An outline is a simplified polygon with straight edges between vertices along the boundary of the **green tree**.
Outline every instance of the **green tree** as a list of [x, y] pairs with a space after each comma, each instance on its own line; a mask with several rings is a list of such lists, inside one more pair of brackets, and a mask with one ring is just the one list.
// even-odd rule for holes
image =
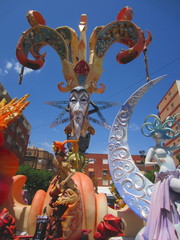
[[180, 165], [180, 154], [179, 152], [176, 156], [177, 159]]
[[41, 170], [33, 169], [31, 166], [27, 165], [24, 165], [20, 166], [16, 174], [19, 175], [25, 175], [27, 178], [27, 180], [24, 188], [27, 189], [27, 196], [29, 203], [31, 203], [33, 198], [33, 197], [37, 191], [37, 190], [41, 189], [45, 191], [47, 191], [48, 188], [50, 183], [54, 176], [53, 172], [48, 170]]
[[148, 179], [153, 183], [154, 183], [155, 179], [155, 172], [157, 172], [157, 170], [155, 169], [151, 170], [147, 170], [145, 174], [143, 175]]

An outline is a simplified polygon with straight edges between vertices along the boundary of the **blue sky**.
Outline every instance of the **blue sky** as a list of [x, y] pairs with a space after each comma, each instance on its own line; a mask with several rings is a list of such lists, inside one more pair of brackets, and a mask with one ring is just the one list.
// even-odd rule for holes
[[[12, 98], [17, 97], [19, 98], [28, 93], [30, 94], [30, 104], [24, 112], [24, 114], [32, 126], [30, 140], [30, 144], [46, 150], [51, 151], [52, 141], [62, 141], [66, 139], [64, 132], [64, 128], [67, 124], [61, 125], [54, 128], [49, 128], [49, 126], [58, 115], [60, 113], [58, 109], [44, 103], [48, 101], [69, 100], [69, 93], [60, 93], [57, 87], [58, 82], [64, 81], [60, 59], [56, 52], [50, 47], [45, 47], [42, 52], [47, 51], [45, 66], [40, 70], [36, 71], [26, 70], [22, 85], [18, 85], [19, 64], [17, 62], [15, 51], [17, 43], [22, 33], [30, 27], [26, 19], [26, 12], [29, 10], [35, 10], [40, 12], [44, 16], [47, 26], [54, 28], [62, 26], [68, 26], [72, 28], [79, 34], [78, 25], [81, 14], [87, 14], [88, 19], [87, 38], [87, 44], [92, 31], [97, 26], [102, 26], [114, 21], [120, 9], [126, 6], [131, 6], [134, 12], [133, 22], [145, 32], [146, 29], [152, 32], [153, 40], [148, 49], [149, 72], [152, 79], [167, 73], [167, 77], [150, 89], [148, 93], [143, 97], [136, 107], [129, 125], [128, 140], [131, 154], [138, 154], [140, 149], [147, 151], [148, 147], [153, 144], [152, 139], [144, 137], [141, 133], [140, 128], [146, 115], [154, 113], [157, 114], [157, 105], [174, 81], [180, 79], [180, 13], [179, 15], [180, 4], [179, 0], [110, 0], [93, 0], [89, 1], [85, 0], [67, 0], [69, 1], [55, 0], [50, 1], [44, 0], [33, 0], [29, 1], [19, 0], [14, 1], [6, 0], [0, 0], [0, 22], [1, 26], [0, 53], [0, 81], [7, 90]], [[106, 91], [102, 94], [92, 94], [91, 99], [95, 101], [103, 100], [101, 101], [119, 102], [118, 106], [109, 109], [102, 112], [107, 121], [111, 125], [122, 104], [141, 86], [146, 83], [145, 76], [145, 66], [142, 54], [132, 62], [126, 65], [121, 65], [116, 62], [116, 55], [121, 48], [125, 48], [125, 46], [118, 44], [114, 44], [108, 51], [104, 59], [103, 66], [104, 71], [98, 83], [104, 83], [106, 86]], [[91, 139], [90, 146], [88, 150], [89, 153], [107, 153], [108, 141], [110, 131], [97, 125], [92, 124], [96, 130], [96, 134]]]

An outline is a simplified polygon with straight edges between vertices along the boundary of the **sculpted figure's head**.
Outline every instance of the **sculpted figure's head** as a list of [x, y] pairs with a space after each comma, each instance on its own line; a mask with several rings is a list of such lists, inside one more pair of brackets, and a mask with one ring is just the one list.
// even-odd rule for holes
[[153, 136], [153, 138], [157, 145], [160, 145], [164, 139], [163, 136], [163, 134], [162, 133], [157, 131], [158, 132], [154, 132], [152, 136]]
[[85, 89], [83, 87], [79, 86], [78, 86], [71, 91], [70, 98], [69, 106], [71, 123], [73, 128], [74, 132], [73, 134], [75, 135], [77, 139], [79, 139], [81, 130], [83, 129], [85, 121], [87, 118], [89, 108], [89, 104], [90, 100], [89, 99], [89, 95]]
[[[149, 137], [153, 137], [154, 141], [159, 145], [160, 144], [164, 141], [168, 139], [172, 139], [180, 135], [180, 124], [178, 120], [180, 115], [180, 113], [178, 113], [173, 116], [169, 116], [162, 122], [158, 115], [152, 114], [149, 115], [145, 118], [144, 123], [141, 128], [141, 131], [143, 135]], [[176, 126], [175, 130], [171, 127], [175, 125], [177, 125]]]

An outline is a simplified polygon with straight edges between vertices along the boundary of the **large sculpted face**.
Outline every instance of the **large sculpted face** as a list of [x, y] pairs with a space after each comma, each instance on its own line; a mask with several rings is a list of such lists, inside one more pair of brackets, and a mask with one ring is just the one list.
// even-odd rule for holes
[[75, 131], [74, 135], [75, 133], [76, 138], [79, 138], [80, 136], [80, 131], [82, 130], [85, 118], [87, 117], [89, 106], [89, 96], [86, 90], [82, 87], [76, 87], [71, 91], [69, 107], [70, 109], [70, 116], [71, 120], [73, 123], [73, 127]]

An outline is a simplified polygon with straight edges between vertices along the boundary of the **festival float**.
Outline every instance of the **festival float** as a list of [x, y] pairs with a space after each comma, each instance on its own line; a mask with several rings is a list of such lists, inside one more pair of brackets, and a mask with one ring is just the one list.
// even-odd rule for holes
[[[81, 15], [79, 24], [80, 38], [73, 28], [65, 26], [54, 29], [47, 26], [44, 18], [39, 12], [32, 10], [28, 11], [26, 17], [31, 27], [23, 33], [18, 42], [15, 55], [22, 66], [18, 84], [22, 84], [24, 67], [36, 70], [42, 68], [45, 62], [46, 53], [40, 54], [40, 50], [48, 44], [56, 51], [60, 58], [66, 86], [61, 81], [57, 87], [61, 93], [70, 92], [70, 96], [64, 112], [68, 112], [70, 124], [64, 128], [65, 138], [63, 142], [54, 141], [52, 145], [55, 157], [54, 164], [57, 170], [57, 174], [52, 181], [47, 192], [40, 190], [36, 192], [31, 205], [26, 205], [23, 200], [21, 191], [26, 180], [25, 176], [19, 175], [13, 176], [16, 172], [18, 166], [16, 157], [11, 157], [10, 165], [17, 165], [15, 170], [10, 175], [12, 184], [4, 183], [10, 186], [5, 195], [10, 197], [1, 200], [1, 217], [9, 214], [12, 218], [17, 230], [21, 232], [25, 232], [30, 236], [16, 236], [12, 229], [9, 233], [14, 234], [14, 238], [53, 239], [75, 240], [86, 239], [109, 239], [116, 236], [118, 240], [123, 236], [135, 236], [143, 226], [143, 221], [147, 221], [150, 209], [150, 202], [153, 184], [143, 176], [133, 161], [128, 147], [128, 124], [137, 103], [150, 88], [165, 76], [151, 80], [148, 73], [147, 48], [152, 39], [151, 33], [147, 30], [147, 39], [139, 27], [132, 22], [133, 10], [129, 7], [125, 7], [118, 14], [116, 20], [104, 26], [96, 27], [92, 32], [89, 43], [90, 52], [89, 61], [87, 61], [87, 47], [86, 40], [87, 18], [85, 14]], [[95, 130], [89, 122], [94, 120], [90, 115], [97, 111], [102, 118], [99, 107], [91, 99], [92, 94], [102, 94], [105, 90], [105, 85], [98, 82], [103, 71], [103, 60], [109, 48], [116, 42], [125, 45], [129, 48], [118, 53], [116, 57], [117, 63], [126, 64], [135, 59], [143, 52], [145, 60], [146, 76], [146, 83], [133, 93], [122, 106], [117, 115], [111, 128], [109, 139], [108, 154], [109, 165], [113, 182], [120, 196], [126, 204], [119, 210], [108, 207], [105, 193], [96, 194], [92, 181], [84, 172], [88, 162], [86, 151], [89, 147], [91, 136], [95, 134]], [[7, 169], [4, 161], [1, 157], [2, 169]], [[67, 122], [62, 120], [63, 112], [58, 120], [60, 123]], [[5, 170], [1, 170], [4, 175], [8, 176]], [[0, 121], [2, 128], [5, 122]], [[5, 159], [10, 154], [6, 152]], [[28, 58], [29, 53], [33, 59]], [[8, 111], [6, 117], [10, 116]], [[106, 126], [105, 121], [101, 123]]]

